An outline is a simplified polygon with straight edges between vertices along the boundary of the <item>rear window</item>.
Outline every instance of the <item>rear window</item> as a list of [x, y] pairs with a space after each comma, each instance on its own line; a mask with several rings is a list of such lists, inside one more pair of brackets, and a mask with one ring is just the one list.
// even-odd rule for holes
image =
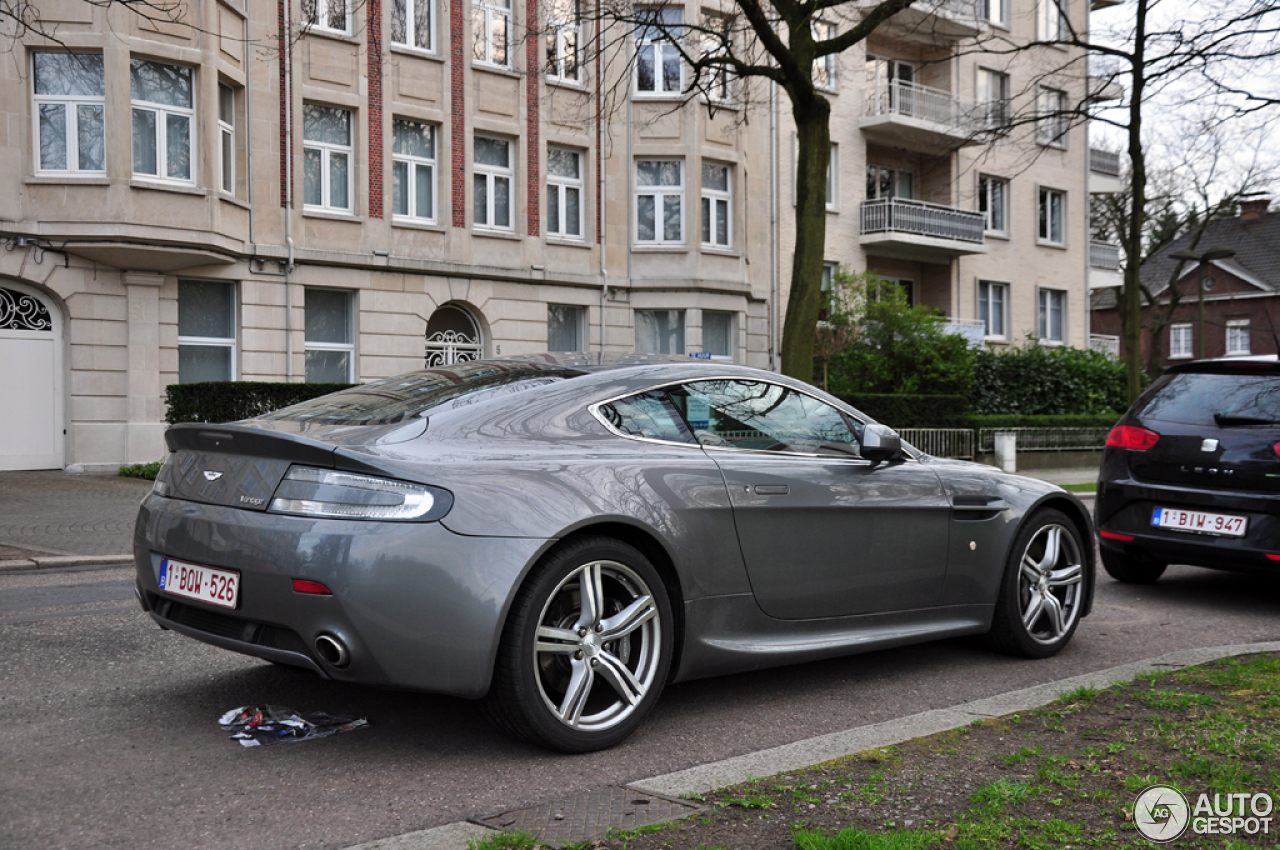
[[265, 420], [284, 420], [343, 425], [374, 425], [391, 424], [422, 414], [451, 402], [457, 404], [480, 400], [481, 396], [518, 392], [582, 375], [582, 371], [559, 366], [527, 362], [511, 363], [478, 362], [458, 364], [447, 368], [424, 370], [362, 385], [287, 407], [261, 417]]
[[1169, 376], [1166, 383], [1156, 383], [1138, 414], [1142, 418], [1189, 424], [1221, 427], [1280, 424], [1280, 374], [1239, 374], [1181, 373]]

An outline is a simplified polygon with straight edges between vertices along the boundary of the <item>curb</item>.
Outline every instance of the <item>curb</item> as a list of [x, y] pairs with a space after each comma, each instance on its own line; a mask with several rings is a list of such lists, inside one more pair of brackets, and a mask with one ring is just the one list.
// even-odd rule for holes
[[116, 555], [88, 556], [77, 555], [37, 556], [32, 558], [0, 561], [0, 572], [13, 572], [83, 566], [129, 565], [133, 563], [133, 554], [120, 554]]
[[[1067, 692], [1083, 687], [1103, 688], [1131, 680], [1143, 673], [1181, 669], [1225, 657], [1268, 651], [1280, 651], [1280, 641], [1183, 650], [953, 706], [816, 737], [667, 774], [626, 783], [629, 788], [674, 797], [696, 793], [705, 793], [751, 779], [812, 766], [818, 763], [970, 725], [974, 720], [997, 717], [1046, 705]], [[465, 850], [472, 841], [498, 833], [465, 820], [350, 847], [346, 850]]]

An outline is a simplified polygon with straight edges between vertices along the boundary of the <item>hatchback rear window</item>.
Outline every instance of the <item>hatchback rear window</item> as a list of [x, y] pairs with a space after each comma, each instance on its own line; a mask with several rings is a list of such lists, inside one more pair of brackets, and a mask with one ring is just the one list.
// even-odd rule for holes
[[1280, 375], [1266, 374], [1179, 373], [1169, 376], [1166, 383], [1156, 383], [1137, 415], [1145, 419], [1222, 427], [1242, 427], [1280, 423]]
[[449, 402], [461, 403], [469, 396], [491, 395], [500, 390], [517, 392], [582, 375], [582, 371], [554, 365], [524, 362], [512, 363], [477, 362], [457, 364], [451, 367], [425, 370], [369, 383], [287, 407], [261, 417], [266, 420], [287, 420], [342, 425], [376, 425], [389, 424], [420, 415]]

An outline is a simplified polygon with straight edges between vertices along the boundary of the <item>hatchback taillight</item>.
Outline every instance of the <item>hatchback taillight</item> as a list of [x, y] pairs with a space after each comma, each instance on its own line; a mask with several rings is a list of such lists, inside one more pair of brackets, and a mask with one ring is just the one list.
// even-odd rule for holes
[[1277, 453], [1275, 454], [1280, 455], [1280, 443], [1276, 443], [1273, 447], [1273, 450]]
[[1121, 425], [1113, 428], [1106, 439], [1106, 446], [1142, 451], [1147, 450], [1155, 446], [1160, 438], [1160, 434], [1147, 429], [1135, 426]]

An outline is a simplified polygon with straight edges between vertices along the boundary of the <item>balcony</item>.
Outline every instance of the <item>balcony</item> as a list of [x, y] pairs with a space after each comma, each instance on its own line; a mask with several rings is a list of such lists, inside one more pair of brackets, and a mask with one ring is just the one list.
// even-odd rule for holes
[[1090, 334], [1087, 347], [1091, 350], [1099, 351], [1111, 357], [1115, 358], [1119, 358], [1120, 342], [1120, 336], [1097, 334]]
[[1123, 190], [1123, 183], [1120, 178], [1121, 172], [1121, 157], [1119, 153], [1090, 147], [1089, 154], [1089, 165], [1088, 188], [1091, 194], [1110, 194], [1119, 192]]
[[910, 199], [890, 198], [867, 201], [861, 205], [860, 244], [868, 254], [933, 263], [948, 263], [956, 256], [987, 253], [984, 237], [985, 227], [983, 214], [977, 212], [957, 209]]
[[[985, 24], [981, 16], [981, 0], [922, 0], [891, 17], [877, 32], [895, 37], [933, 44], [939, 39], [953, 40], [977, 36], [984, 31]], [[881, 0], [858, 0], [858, 6], [870, 8], [878, 4]]]
[[1091, 241], [1089, 247], [1089, 262], [1088, 285], [1090, 289], [1119, 286], [1123, 285], [1123, 278], [1120, 246], [1103, 242]]
[[900, 80], [882, 81], [870, 87], [865, 98], [865, 113], [858, 124], [869, 141], [933, 155], [943, 155], [957, 148], [980, 143], [979, 134], [982, 128], [979, 121], [982, 111], [977, 105], [961, 101], [950, 92]]

